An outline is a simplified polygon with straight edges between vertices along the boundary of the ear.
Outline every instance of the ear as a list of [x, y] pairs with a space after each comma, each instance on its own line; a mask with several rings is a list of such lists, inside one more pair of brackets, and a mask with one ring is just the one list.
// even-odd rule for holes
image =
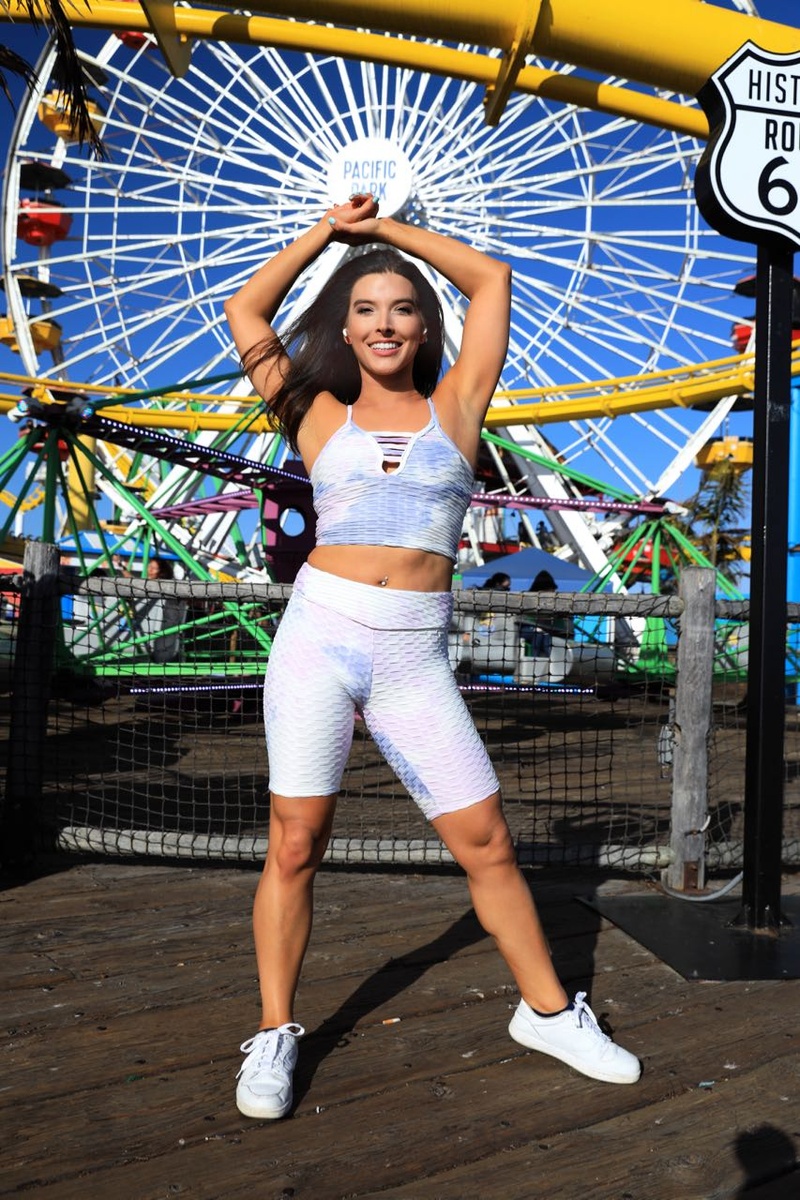
[[350, 345], [351, 341], [348, 335], [347, 329], [343, 327], [342, 332], [343, 338], [346, 344]]

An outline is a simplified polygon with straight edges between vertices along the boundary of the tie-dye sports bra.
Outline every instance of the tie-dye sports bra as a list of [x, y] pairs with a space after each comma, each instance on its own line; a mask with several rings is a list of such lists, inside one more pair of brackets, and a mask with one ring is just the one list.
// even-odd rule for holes
[[473, 470], [464, 456], [442, 429], [432, 403], [429, 399], [430, 420], [422, 430], [411, 434], [364, 430], [354, 422], [350, 406], [344, 424], [329, 438], [314, 463], [310, 475], [317, 518], [317, 545], [377, 545], [418, 549], [443, 555], [455, 561], [465, 516], [473, 488]]

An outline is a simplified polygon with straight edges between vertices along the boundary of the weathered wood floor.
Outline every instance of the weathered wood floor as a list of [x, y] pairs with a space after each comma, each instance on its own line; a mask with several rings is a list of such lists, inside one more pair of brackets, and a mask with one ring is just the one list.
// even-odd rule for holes
[[2, 891], [2, 1002], [6, 1037], [0, 1103], [2, 1122], [1, 1195], [30, 1194], [50, 1200], [165, 1200], [169, 1197], [275, 1200], [531, 1200], [705, 1200], [743, 1196], [766, 1200], [800, 1196], [800, 1089], [799, 982], [690, 983], [572, 896], [644, 887], [578, 873], [537, 876], [534, 885], [559, 971], [570, 987], [588, 989], [592, 1006], [646, 1063], [642, 1082], [630, 1088], [595, 1083], [514, 1044], [505, 1032], [515, 998], [504, 965], [473, 917], [464, 883], [458, 875], [324, 872], [318, 881], [318, 913], [297, 1013], [310, 1033], [302, 1045], [294, 1116], [280, 1123], [258, 1123], [239, 1116], [232, 1099], [239, 1043], [254, 1031], [258, 1012], [248, 913], [257, 875], [244, 870], [108, 864], [69, 865], [63, 871]]

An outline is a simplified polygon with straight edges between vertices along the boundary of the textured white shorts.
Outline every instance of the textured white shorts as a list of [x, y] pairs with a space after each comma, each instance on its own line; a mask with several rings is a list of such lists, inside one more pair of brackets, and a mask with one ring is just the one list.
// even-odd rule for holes
[[355, 712], [360, 712], [378, 748], [428, 820], [476, 803], [499, 791], [498, 779], [459, 690], [448, 658], [447, 638], [452, 612], [452, 595], [386, 589], [342, 579], [306, 565], [301, 568], [271, 649], [265, 684], [265, 719], [271, 791], [286, 797], [323, 796], [338, 793], [352, 741]]

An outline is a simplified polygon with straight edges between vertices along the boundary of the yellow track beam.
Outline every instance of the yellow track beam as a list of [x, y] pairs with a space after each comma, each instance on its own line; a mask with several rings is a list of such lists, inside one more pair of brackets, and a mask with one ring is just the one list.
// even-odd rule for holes
[[[607, 417], [615, 417], [673, 407], [689, 408], [713, 404], [727, 396], [748, 394], [754, 387], [754, 360], [752, 355], [741, 355], [684, 368], [638, 376], [563, 386], [498, 392], [484, 424], [490, 428], [518, 425], [542, 425]], [[111, 406], [102, 409], [103, 416], [145, 428], [175, 429], [190, 433], [205, 431], [228, 431], [249, 407], [262, 402], [251, 399], [204, 395], [203, 402], [236, 404], [236, 411], [227, 413]], [[265, 414], [254, 418], [247, 426], [248, 433], [269, 432], [274, 428]], [[49, 383], [24, 376], [0, 373], [0, 379], [24, 385]], [[19, 397], [0, 394], [0, 413], [9, 412]], [[122, 397], [130, 390], [110, 387], [102, 389], [95, 385], [91, 390]], [[793, 353], [792, 370], [794, 375], [800, 374], [800, 349]], [[179, 398], [186, 404], [194, 404], [199, 397], [184, 392]], [[73, 391], [90, 391], [88, 386], [71, 384]], [[548, 399], [555, 391], [559, 399]]]
[[96, 440], [90, 437], [78, 437], [74, 455], [70, 456], [68, 467], [68, 481], [67, 485], [70, 497], [70, 506], [75, 527], [79, 530], [92, 530], [94, 526], [94, 515], [90, 498], [95, 486], [95, 471], [94, 462], [80, 449], [85, 447], [88, 454], [95, 454]]
[[[486, 5], [485, 0], [460, 0], [457, 6], [421, 0], [265, 0], [262, 7], [294, 17], [293, 21], [182, 7], [174, 9], [175, 36], [267, 45], [391, 63], [468, 79], [492, 89], [502, 80], [503, 61], [466, 51], [406, 42], [354, 30], [326, 26], [327, 21], [409, 35], [440, 37], [500, 50], [513, 57], [531, 0], [508, 0], [502, 7]], [[671, 0], [670, 4], [644, 5], [637, 0], [543, 0], [531, 39], [532, 50], [540, 56], [693, 96], [710, 74], [748, 38], [766, 49], [787, 53], [800, 50], [800, 29], [691, 0]], [[703, 114], [657, 97], [531, 67], [521, 67], [514, 89], [610, 112], [699, 136], [708, 133]], [[69, 11], [73, 24], [118, 29], [150, 29], [142, 7], [119, 0], [89, 0]], [[26, 20], [30, 17], [22, 0], [5, 0], [0, 19]], [[304, 25], [302, 18], [314, 19], [320, 24]]]
[[[800, 50], [800, 30], [693, 0], [673, 0], [647, 3], [642, 0], [543, 0], [532, 36], [533, 51], [540, 56], [694, 96], [710, 74], [749, 38], [764, 49], [788, 53]], [[457, 0], [457, 4], [432, 0], [252, 0], [248, 7], [315, 21], [442, 38], [452, 42], [468, 42], [509, 51], [531, 0], [507, 0], [502, 4], [490, 4], [483, 0]]]
[[[175, 8], [175, 29], [186, 38], [268, 46], [280, 49], [312, 52], [412, 69], [473, 82], [494, 94], [502, 61], [480, 53], [402, 40], [381, 35], [268, 18], [250, 17], [220, 11]], [[660, 97], [554, 70], [523, 66], [518, 73], [513, 90], [558, 102], [596, 110], [702, 139], [708, 136], [708, 122], [702, 111]], [[150, 32], [150, 26], [143, 11], [125, 0], [88, 0], [87, 6], [70, 13], [73, 25]], [[22, 0], [5, 0], [0, 19], [29, 20]], [[44, 20], [44, 9], [39, 3], [36, 7]]]

